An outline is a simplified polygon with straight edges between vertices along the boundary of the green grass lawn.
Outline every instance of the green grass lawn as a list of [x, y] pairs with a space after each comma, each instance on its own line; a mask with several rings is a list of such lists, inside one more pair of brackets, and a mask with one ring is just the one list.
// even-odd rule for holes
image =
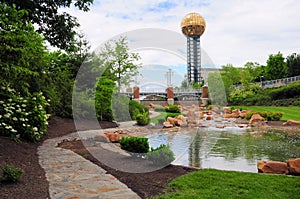
[[155, 199], [191, 199], [214, 198], [218, 199], [220, 198], [224, 199], [233, 198], [248, 198], [273, 199], [294, 198], [292, 199], [300, 198], [300, 177], [295, 177], [280, 175], [273, 175], [248, 173], [229, 171], [222, 171], [211, 169], [205, 169], [200, 171], [194, 172], [180, 177], [170, 182], [165, 194], [155, 197]]
[[300, 121], [300, 107], [286, 107], [268, 106], [236, 106], [234, 107], [239, 108], [245, 110], [262, 111], [280, 112], [284, 113], [283, 114], [283, 117], [280, 119], [283, 120], [290, 120], [288, 119]]

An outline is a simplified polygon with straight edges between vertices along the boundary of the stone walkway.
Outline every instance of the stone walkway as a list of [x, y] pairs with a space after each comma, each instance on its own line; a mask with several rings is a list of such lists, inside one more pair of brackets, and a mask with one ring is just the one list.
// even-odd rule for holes
[[49, 191], [51, 199], [138, 199], [140, 197], [125, 185], [119, 181], [113, 176], [109, 174], [103, 169], [70, 150], [68, 150], [56, 147], [58, 143], [65, 139], [78, 137], [77, 132], [63, 137], [45, 140], [42, 145], [38, 148], [39, 160], [40, 165], [44, 168], [48, 182], [49, 180]]

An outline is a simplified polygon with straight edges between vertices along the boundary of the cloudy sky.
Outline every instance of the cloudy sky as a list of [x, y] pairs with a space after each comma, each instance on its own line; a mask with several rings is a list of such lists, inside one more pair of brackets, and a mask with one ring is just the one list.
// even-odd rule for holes
[[[201, 46], [202, 50], [209, 58], [208, 64], [213, 64], [217, 66], [232, 64], [237, 67], [243, 66], [246, 62], [251, 61], [265, 64], [270, 54], [275, 54], [280, 51], [285, 56], [295, 52], [300, 54], [300, 5], [298, 0], [253, 0], [249, 1], [245, 0], [196, 0], [192, 1], [180, 0], [103, 0], [95, 0], [94, 4], [89, 12], [86, 13], [72, 8], [65, 10], [78, 18], [82, 31], [90, 42], [93, 50], [108, 40], [119, 34], [130, 31], [146, 28], [165, 29], [176, 33], [181, 34], [180, 25], [182, 18], [187, 14], [191, 12], [196, 12], [202, 15], [206, 21], [206, 29], [204, 33], [201, 37]], [[185, 64], [185, 60], [177, 56], [164, 52], [158, 53], [152, 50], [145, 52], [141, 52], [142, 60], [144, 64], [173, 65], [181, 66]], [[187, 47], [183, 45], [183, 50]], [[182, 39], [185, 39], [182, 34]]]

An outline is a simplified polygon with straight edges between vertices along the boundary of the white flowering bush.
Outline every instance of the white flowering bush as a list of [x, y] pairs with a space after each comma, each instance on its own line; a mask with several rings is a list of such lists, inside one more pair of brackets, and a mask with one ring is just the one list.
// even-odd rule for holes
[[2, 86], [0, 89], [0, 135], [8, 136], [14, 139], [19, 140], [24, 140], [36, 142], [40, 140], [47, 132], [47, 121], [49, 116], [46, 112], [47, 106], [50, 106], [42, 93], [34, 93], [27, 97], [23, 97], [13, 89], [8, 86]]

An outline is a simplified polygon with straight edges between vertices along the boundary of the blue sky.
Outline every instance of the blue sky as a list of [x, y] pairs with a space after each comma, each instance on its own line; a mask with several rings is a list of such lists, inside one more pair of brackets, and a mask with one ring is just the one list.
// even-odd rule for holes
[[[80, 29], [84, 33], [94, 49], [113, 37], [122, 33], [143, 28], [154, 28], [170, 30], [181, 34], [180, 25], [182, 18], [187, 14], [191, 12], [196, 12], [202, 15], [206, 21], [206, 29], [204, 33], [201, 37], [201, 46], [210, 60], [208, 64], [212, 63], [216, 66], [231, 64], [237, 67], [242, 67], [246, 62], [251, 61], [266, 64], [269, 54], [275, 54], [280, 51], [286, 56], [292, 53], [300, 53], [300, 5], [298, 0], [253, 0], [249, 1], [245, 0], [208, 0], [186, 1], [176, 0], [172, 1], [160, 0], [150, 0], [146, 1], [136, 0], [96, 0], [90, 11], [86, 13], [73, 8], [65, 9], [64, 10], [77, 17], [81, 25]], [[167, 66], [181, 66], [186, 62], [171, 56], [162, 57], [159, 51], [156, 55], [152, 52], [142, 56], [142, 62], [149, 64], [155, 60], [156, 64]]]

